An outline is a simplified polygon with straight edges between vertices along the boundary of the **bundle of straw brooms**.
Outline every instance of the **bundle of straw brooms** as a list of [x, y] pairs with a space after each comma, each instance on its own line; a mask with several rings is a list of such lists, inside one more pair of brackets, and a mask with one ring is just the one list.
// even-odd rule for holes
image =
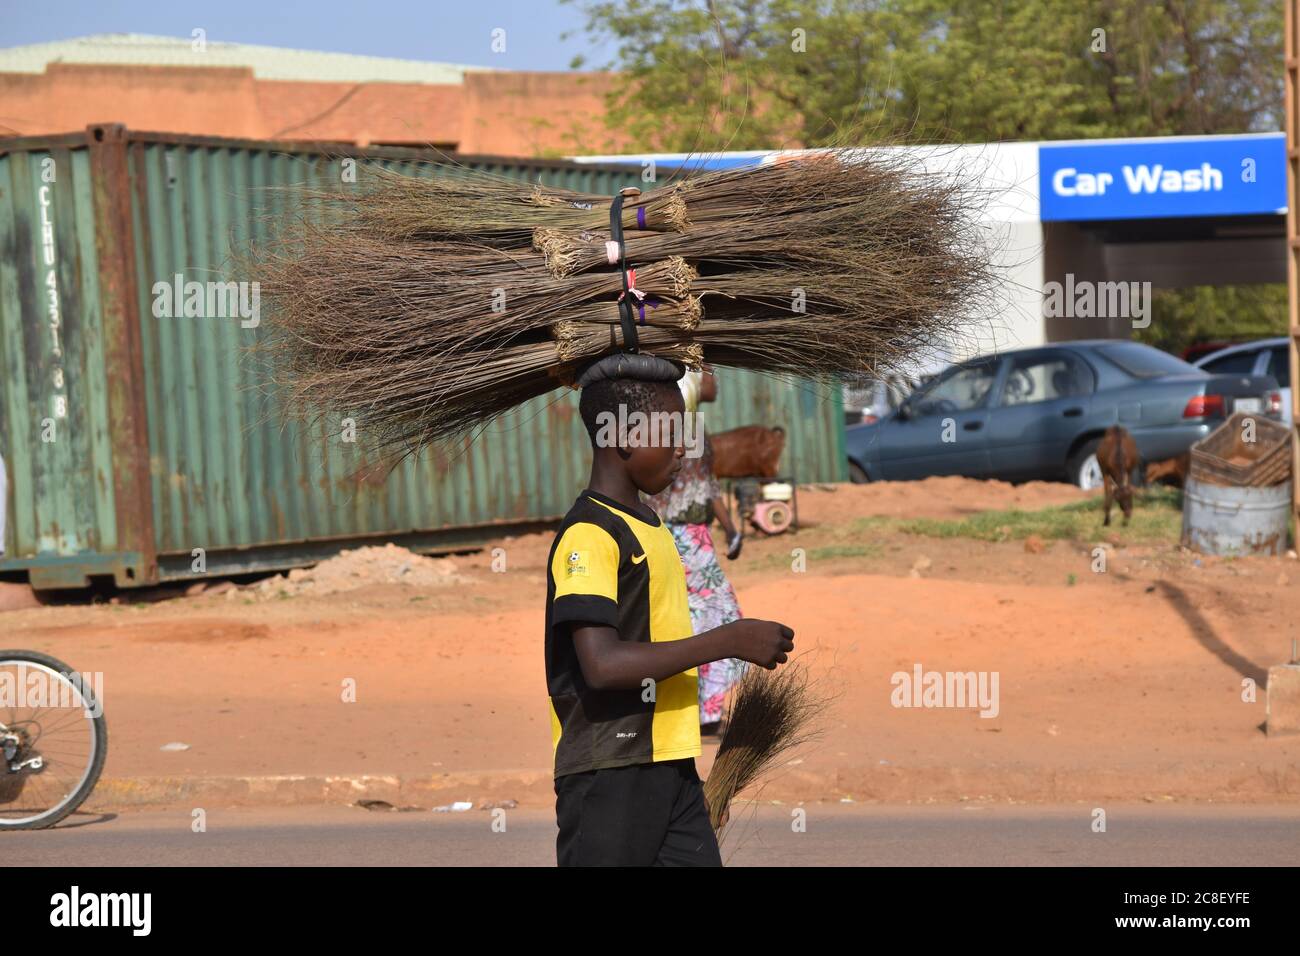
[[278, 379], [301, 409], [348, 411], [367, 422], [370, 438], [411, 449], [473, 429], [518, 404], [570, 383], [584, 363], [619, 350], [637, 350], [695, 367], [702, 363], [821, 378], [876, 370], [944, 338], [989, 288], [990, 270], [971, 211], [976, 198], [960, 181], [918, 174], [911, 162], [876, 151], [840, 151], [683, 179], [645, 193], [628, 190], [616, 197], [582, 194], [444, 166], [429, 179], [368, 166], [369, 186], [303, 192], [306, 207], [278, 231], [280, 241], [259, 252], [257, 274], [281, 351]]

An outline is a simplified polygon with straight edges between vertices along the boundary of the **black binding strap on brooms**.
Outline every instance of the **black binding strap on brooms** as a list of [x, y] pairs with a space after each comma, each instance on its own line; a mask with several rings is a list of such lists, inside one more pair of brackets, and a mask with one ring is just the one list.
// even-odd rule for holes
[[636, 326], [636, 304], [632, 299], [644, 297], [635, 287], [635, 270], [632, 270], [630, 280], [626, 257], [626, 250], [622, 222], [624, 198], [641, 195], [638, 187], [626, 187], [613, 197], [610, 209], [610, 239], [607, 243], [607, 254], [612, 264], [616, 264], [621, 271], [622, 291], [618, 298], [620, 322], [623, 335], [622, 349], [635, 355], [638, 351], [639, 338]]
[[[624, 199], [639, 196], [640, 190], [635, 187], [626, 187], [613, 197], [610, 208], [610, 239], [606, 243], [608, 261], [620, 269], [622, 288], [617, 300], [622, 337], [622, 347], [620, 351], [588, 363], [575, 378], [575, 385], [581, 389], [601, 380], [627, 378], [649, 381], [676, 381], [685, 373], [684, 365], [653, 355], [639, 354], [638, 320], [644, 325], [644, 306], [637, 307], [646, 296], [636, 288], [635, 269], [628, 269], [622, 223]], [[638, 222], [644, 223], [644, 207], [638, 207]]]

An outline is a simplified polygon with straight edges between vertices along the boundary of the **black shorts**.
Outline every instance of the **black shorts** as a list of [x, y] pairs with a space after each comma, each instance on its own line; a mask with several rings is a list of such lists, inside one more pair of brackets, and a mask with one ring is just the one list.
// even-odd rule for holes
[[722, 866], [721, 858], [693, 758], [567, 774], [555, 780], [558, 825], [557, 862], [561, 866]]

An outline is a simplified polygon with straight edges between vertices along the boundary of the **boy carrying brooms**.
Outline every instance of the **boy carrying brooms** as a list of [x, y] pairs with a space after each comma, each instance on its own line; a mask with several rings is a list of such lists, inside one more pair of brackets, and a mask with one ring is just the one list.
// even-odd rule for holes
[[[582, 388], [581, 413], [595, 449], [591, 480], [564, 521], [548, 566], [546, 667], [552, 714], [560, 863], [719, 863], [716, 838], [731, 800], [811, 735], [818, 701], [798, 666], [776, 669], [793, 648], [790, 629], [748, 618], [692, 637], [686, 583], [671, 533], [639, 496], [666, 488], [683, 453], [682, 439], [655, 442], [655, 428], [610, 440], [599, 419], [684, 411], [677, 381], [684, 366], [712, 365], [809, 378], [835, 387], [832, 375], [873, 371], [929, 349], [971, 318], [971, 307], [993, 283], [975, 194], [961, 178], [934, 177], [902, 155], [848, 149], [802, 161], [701, 173], [642, 193], [631, 186], [612, 196], [583, 194], [446, 166], [429, 178], [369, 167], [370, 189], [306, 191], [307, 214], [284, 218], [285, 239], [266, 248], [257, 270], [282, 358], [275, 364], [289, 404], [316, 418], [326, 410], [356, 410], [380, 453], [404, 456], [447, 441], [466, 442], [498, 416], [571, 383]], [[759, 663], [736, 687], [732, 713], [704, 792], [692, 762], [700, 753], [696, 666], [730, 658]]]
[[773, 670], [793, 649], [793, 632], [782, 624], [746, 618], [692, 637], [684, 571], [671, 533], [638, 495], [658, 493], [672, 482], [684, 454], [681, 427], [672, 431], [677, 440], [663, 443], [660, 432], [634, 429], [612, 445], [600, 440], [602, 422], [623, 415], [665, 413], [680, 423], [686, 410], [676, 382], [682, 367], [656, 356], [617, 354], [594, 363], [579, 378], [581, 416], [594, 446], [591, 479], [561, 524], [549, 557], [546, 620], [546, 672], [551, 701], [558, 825], [558, 865], [721, 865], [719, 850], [693, 759], [701, 754], [696, 666], [735, 657]]

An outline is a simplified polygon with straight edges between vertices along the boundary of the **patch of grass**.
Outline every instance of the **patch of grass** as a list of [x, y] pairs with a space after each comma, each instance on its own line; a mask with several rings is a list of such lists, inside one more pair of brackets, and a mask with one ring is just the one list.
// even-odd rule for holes
[[[839, 559], [875, 557], [881, 554], [883, 550], [879, 542], [868, 542], [833, 544], [805, 549], [804, 556], [805, 564], [810, 568], [817, 563]], [[775, 569], [790, 570], [796, 557], [790, 552], [801, 545], [792, 541], [790, 550], [782, 553], [772, 554], [746, 561], [742, 555], [741, 561], [748, 565], [748, 570], [766, 571]]]
[[873, 542], [859, 544], [843, 545], [831, 545], [807, 550], [806, 557], [809, 562], [841, 558], [860, 557], [873, 557], [882, 553], [879, 545]]
[[[743, 570], [758, 571], [767, 571], [777, 569], [789, 570], [794, 559], [789, 553], [782, 553], [767, 555], [757, 558], [748, 558], [743, 553], [738, 563], [745, 565]], [[729, 565], [724, 564], [720, 561], [725, 571], [729, 571]]]
[[940, 538], [968, 538], [987, 541], [1022, 540], [1032, 535], [1048, 540], [1093, 541], [1113, 532], [1129, 543], [1176, 543], [1181, 534], [1181, 492], [1165, 487], [1142, 489], [1135, 495], [1132, 521], [1127, 528], [1121, 526], [1122, 515], [1117, 504], [1113, 506], [1111, 527], [1103, 527], [1103, 500], [1099, 498], [1031, 511], [1013, 509], [983, 512], [963, 519], [921, 519], [900, 522], [898, 528], [905, 533]]
[[846, 531], [853, 534], [871, 530], [878, 530], [889, 527], [895, 520], [887, 516], [876, 515], [857, 518], [847, 527]]

